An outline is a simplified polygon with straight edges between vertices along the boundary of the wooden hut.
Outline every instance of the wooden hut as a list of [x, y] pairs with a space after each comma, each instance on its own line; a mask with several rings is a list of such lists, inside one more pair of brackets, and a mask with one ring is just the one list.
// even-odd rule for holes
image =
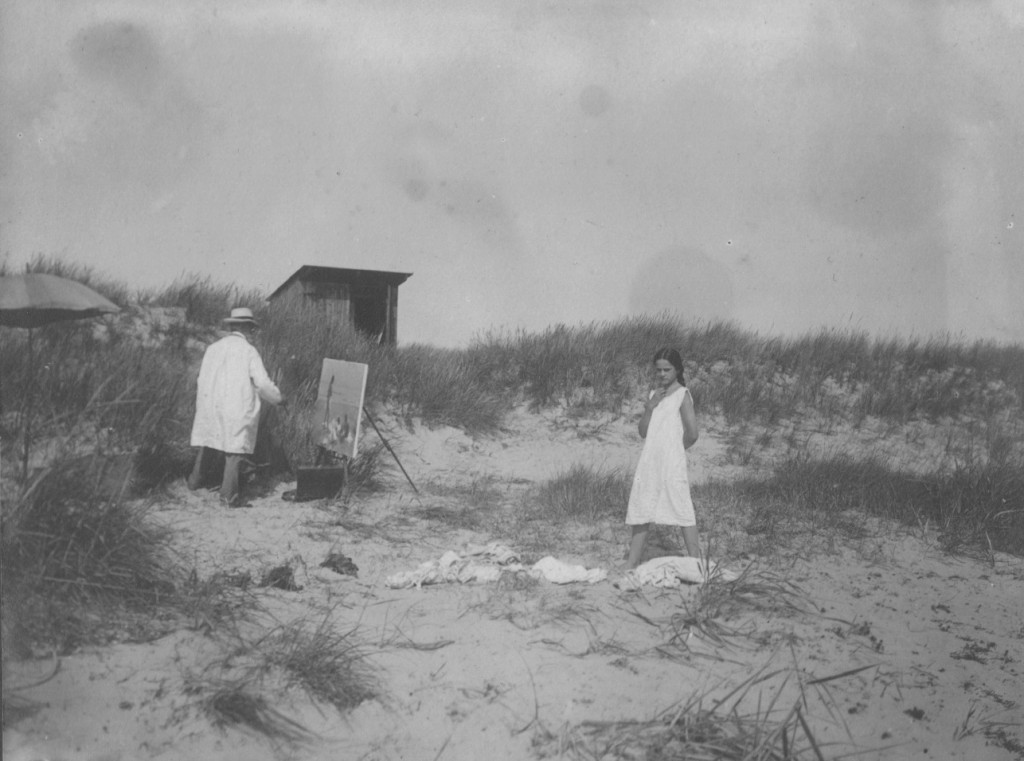
[[349, 322], [359, 331], [383, 344], [395, 345], [397, 341], [397, 322], [398, 288], [412, 273], [408, 273], [303, 265], [269, 296], [268, 300], [296, 301], [309, 306], [314, 306]]

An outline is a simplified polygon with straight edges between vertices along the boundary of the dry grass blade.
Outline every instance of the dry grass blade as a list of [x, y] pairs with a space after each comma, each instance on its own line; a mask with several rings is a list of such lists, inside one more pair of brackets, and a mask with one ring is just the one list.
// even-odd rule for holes
[[764, 667], [720, 698], [712, 700], [708, 694], [697, 694], [651, 720], [587, 721], [565, 729], [558, 738], [546, 737], [550, 743], [557, 739], [561, 753], [575, 759], [677, 759], [719, 761], [824, 761], [821, 748], [800, 708], [799, 699], [779, 720], [777, 707], [788, 682], [788, 677], [778, 684], [765, 707], [759, 694], [752, 710], [741, 708], [755, 687], [783, 673], [780, 669], [770, 672]]
[[380, 646], [404, 649], [409, 649], [421, 651], [435, 651], [454, 644], [454, 640], [446, 639], [441, 639], [428, 642], [419, 642], [403, 632], [398, 626], [394, 626], [394, 634], [386, 638], [382, 635]]
[[540, 722], [539, 711], [539, 702], [536, 684], [533, 673], [525, 659], [521, 653], [517, 653], [523, 662], [529, 676], [533, 694], [534, 711], [533, 716], [530, 721], [521, 728], [512, 731], [513, 736], [523, 733], [532, 726], [537, 725], [540, 731], [546, 733]]
[[213, 688], [211, 694], [203, 701], [202, 706], [214, 725], [219, 727], [232, 726], [240, 727], [276, 742], [295, 744], [312, 741], [317, 736], [300, 724], [269, 705], [264, 697], [247, 692], [247, 686], [234, 683], [225, 683]]
[[594, 606], [578, 600], [560, 600], [558, 593], [546, 592], [536, 595], [530, 593], [537, 585], [535, 578], [522, 587], [517, 583], [510, 586], [501, 583], [501, 579], [515, 579], [523, 574], [503, 573], [497, 585], [487, 599], [468, 605], [464, 613], [474, 611], [493, 620], [505, 620], [521, 631], [532, 631], [544, 625], [556, 625], [566, 629], [585, 628], [595, 636], [597, 632], [592, 620], [602, 612]]
[[279, 667], [285, 672], [286, 682], [303, 688], [313, 697], [329, 704], [343, 712], [376, 695], [375, 680], [360, 643], [355, 639], [355, 629], [339, 630], [329, 612], [314, 629], [310, 630], [302, 618], [281, 627], [260, 643], [257, 650], [268, 665]]
[[806, 686], [822, 684], [839, 679], [854, 675], [861, 672], [872, 668], [876, 668], [879, 664], [871, 664], [864, 666], [848, 670], [835, 674], [823, 677], [816, 678], [805, 683]]
[[454, 640], [443, 639], [427, 643], [420, 643], [411, 640], [407, 642], [399, 642], [393, 643], [392, 647], [417, 650], [422, 651], [433, 651], [441, 649], [455, 643]]
[[[743, 613], [754, 611], [771, 611], [777, 613], [801, 612], [805, 609], [802, 604], [803, 594], [799, 587], [775, 573], [749, 565], [733, 580], [727, 580], [719, 573], [713, 572], [707, 582], [698, 587], [695, 598], [683, 600], [683, 611], [672, 616], [668, 623], [670, 634], [668, 645], [690, 651], [690, 637], [696, 635], [718, 647], [729, 647], [749, 632], [748, 625], [729, 625], [726, 621], [738, 619]], [[634, 613], [646, 621], [639, 613]]]
[[378, 694], [375, 675], [365, 660], [362, 647], [355, 637], [355, 630], [339, 630], [329, 610], [322, 620], [312, 627], [304, 618], [277, 626], [254, 637], [240, 630], [235, 631], [221, 654], [208, 663], [199, 673], [186, 675], [186, 693], [196, 696], [203, 711], [217, 723], [242, 725], [275, 741], [297, 742], [314, 737], [305, 728], [270, 706], [266, 696], [283, 696], [292, 688], [298, 688], [316, 702], [330, 704], [341, 713]]
[[796, 715], [805, 734], [809, 741], [818, 761], [825, 761], [822, 753], [816, 741], [812, 732], [798, 706], [796, 710]]

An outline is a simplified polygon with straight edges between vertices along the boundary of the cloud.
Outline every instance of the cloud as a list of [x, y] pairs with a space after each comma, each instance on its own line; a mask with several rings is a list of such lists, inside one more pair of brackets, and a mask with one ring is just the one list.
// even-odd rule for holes
[[632, 312], [647, 313], [673, 312], [689, 320], [711, 321], [732, 318], [735, 306], [733, 280], [729, 269], [699, 250], [676, 246], [640, 260], [630, 288], [629, 303]]
[[81, 30], [69, 43], [71, 58], [85, 74], [114, 84], [133, 100], [144, 102], [154, 97], [161, 74], [162, 63], [154, 41], [146, 29], [130, 22], [104, 21]]
[[983, 3], [896, 1], [870, 5], [739, 0], [683, 5], [662, 0], [574, 5], [526, 0], [441, 1], [424, 7], [401, 2], [186, 2], [99, 0], [69, 4], [15, 0], [2, 26], [5, 161], [3, 248], [16, 256], [65, 251], [142, 285], [161, 285], [187, 269], [253, 286], [275, 286], [302, 263], [413, 271], [402, 291], [402, 339], [457, 343], [494, 324], [531, 327], [669, 308], [696, 317], [729, 317], [789, 332], [850, 320], [867, 330], [921, 332], [962, 326], [979, 335], [1021, 336], [1022, 240], [1024, 98], [1017, 73], [1024, 68], [1024, 31]]
[[[803, 170], [806, 178], [806, 197], [810, 204], [831, 220], [854, 229], [883, 235], [935, 223], [943, 202], [942, 158], [950, 147], [949, 106], [946, 95], [947, 74], [955, 70], [938, 40], [941, 6], [919, 7], [915, 13], [900, 5], [884, 5], [846, 19], [841, 29], [826, 25], [817, 43], [790, 72], [805, 103], [804, 113], [814, 117], [815, 126], [808, 138]], [[846, 44], [833, 44], [841, 35]]]

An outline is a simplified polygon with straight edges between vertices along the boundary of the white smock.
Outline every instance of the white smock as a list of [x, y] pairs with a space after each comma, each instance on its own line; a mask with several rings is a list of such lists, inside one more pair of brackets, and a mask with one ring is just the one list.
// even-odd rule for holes
[[191, 446], [208, 447], [234, 454], [252, 454], [255, 446], [262, 399], [274, 404], [282, 402], [281, 393], [269, 377], [258, 353], [242, 333], [233, 332], [208, 347], [203, 358], [198, 378], [196, 410], [191, 437]]
[[689, 488], [686, 452], [683, 441], [684, 430], [679, 410], [689, 391], [684, 387], [680, 387], [661, 401], [652, 412], [644, 444], [634, 477], [627, 510], [626, 525], [639, 525], [653, 523], [665, 525], [696, 526], [694, 510]]

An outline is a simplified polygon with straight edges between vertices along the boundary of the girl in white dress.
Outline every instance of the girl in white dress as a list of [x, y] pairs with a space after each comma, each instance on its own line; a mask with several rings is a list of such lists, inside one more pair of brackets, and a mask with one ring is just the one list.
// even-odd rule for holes
[[654, 356], [654, 370], [657, 386], [650, 394], [639, 423], [639, 434], [645, 441], [636, 471], [629, 499], [626, 522], [632, 529], [627, 567], [635, 569], [640, 563], [651, 524], [680, 526], [689, 556], [699, 557], [699, 539], [688, 481], [686, 451], [698, 440], [699, 432], [691, 394], [685, 386], [681, 357], [676, 349], [659, 349]]

